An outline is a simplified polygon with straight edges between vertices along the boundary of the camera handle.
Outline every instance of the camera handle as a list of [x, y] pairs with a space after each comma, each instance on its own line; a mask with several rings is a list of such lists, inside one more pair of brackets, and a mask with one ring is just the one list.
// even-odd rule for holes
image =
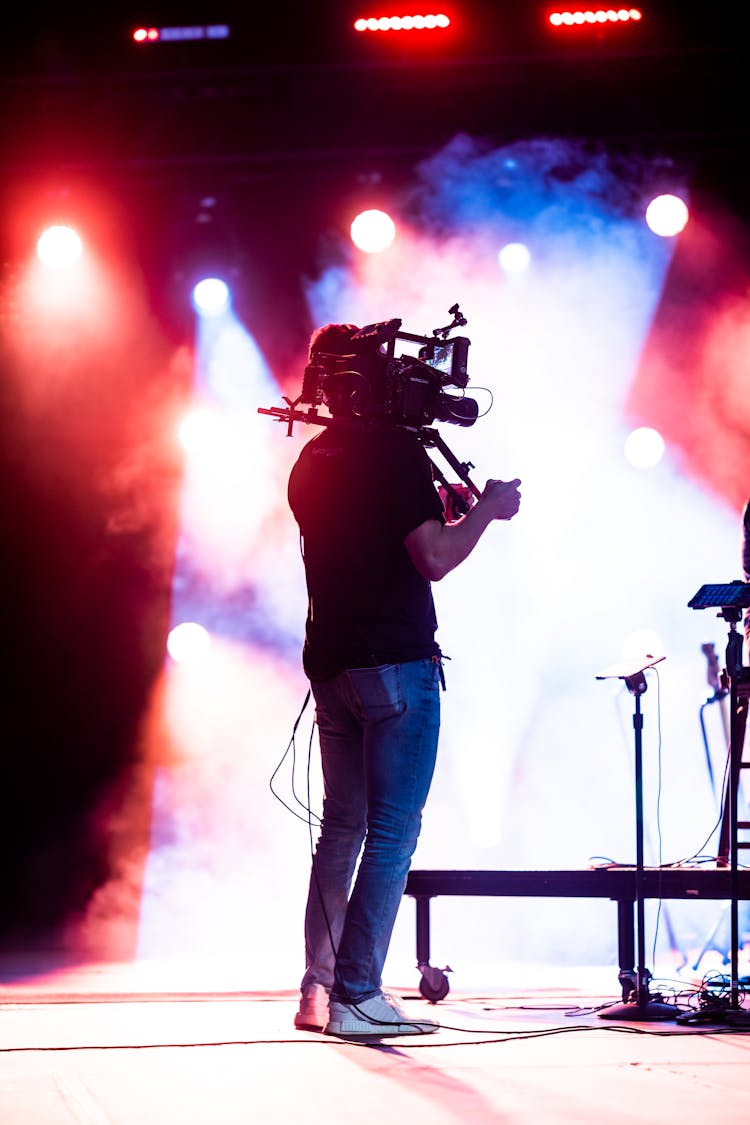
[[[416, 431], [418, 437], [425, 448], [435, 448], [469, 488], [476, 498], [480, 498], [481, 492], [469, 477], [469, 470], [475, 467], [471, 462], [460, 462], [446, 444], [439, 432], [435, 429], [423, 427]], [[464, 515], [469, 511], [470, 505], [466, 500], [448, 481], [443, 471], [431, 456], [430, 459], [435, 477], [442, 485], [451, 498], [455, 512], [459, 515]]]
[[283, 395], [283, 401], [287, 403], [287, 407], [257, 408], [257, 412], [287, 423], [287, 436], [292, 436], [294, 423], [298, 422], [328, 426], [333, 422], [333, 418], [323, 415], [319, 415], [316, 407], [311, 407], [307, 410], [299, 410], [295, 409], [302, 397], [292, 400]]
[[433, 337], [446, 339], [450, 332], [456, 327], [466, 326], [467, 320], [464, 315], [460, 312], [459, 305], [460, 304], [456, 303], [449, 309], [449, 313], [453, 316], [453, 321], [448, 325], [441, 328], [437, 328], [433, 329]]

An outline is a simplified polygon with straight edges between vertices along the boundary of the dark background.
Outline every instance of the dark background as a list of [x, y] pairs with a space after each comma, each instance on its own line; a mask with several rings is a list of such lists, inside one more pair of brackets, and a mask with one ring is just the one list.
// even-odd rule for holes
[[[191, 334], [185, 289], [206, 232], [243, 278], [240, 314], [281, 380], [293, 370], [310, 332], [303, 283], [325, 265], [355, 206], [398, 195], [418, 162], [463, 132], [494, 148], [528, 136], [575, 137], [625, 160], [631, 154], [662, 157], [691, 184], [695, 205], [729, 210], [745, 231], [748, 220], [747, 37], [736, 11], [705, 3], [648, 3], [640, 25], [552, 34], [544, 22], [545, 3], [450, 3], [456, 30], [445, 36], [357, 35], [350, 23], [364, 8], [341, 0], [323, 5], [109, 4], [46, 11], [15, 6], [0, 41], [0, 157], [3, 183], [1, 505], [6, 657], [0, 869], [0, 937], [7, 942], [51, 940], [70, 912], [80, 911], [109, 874], [109, 822], [140, 766], [137, 727], [162, 662], [181, 464], [164, 437], [190, 388], [153, 357]], [[84, 216], [93, 199], [106, 199], [116, 216], [110, 237], [142, 274], [160, 338], [152, 340], [128, 327], [131, 362], [91, 358], [71, 347], [66, 385], [32, 408], [18, 386], [55, 360], [40, 352], [37, 365], [17, 357], [17, 278], [36, 238], [34, 222], [45, 210]], [[134, 45], [129, 37], [133, 27], [222, 23], [232, 28], [229, 41]], [[132, 452], [135, 439], [145, 453], [118, 487], [111, 484]]]

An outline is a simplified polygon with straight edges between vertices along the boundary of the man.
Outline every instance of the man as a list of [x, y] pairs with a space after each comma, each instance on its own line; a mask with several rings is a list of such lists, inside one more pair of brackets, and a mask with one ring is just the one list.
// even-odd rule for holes
[[334, 421], [304, 447], [289, 479], [289, 501], [301, 533], [309, 599], [303, 662], [315, 700], [324, 786], [322, 825], [312, 867], [305, 919], [306, 968], [295, 1026], [349, 1038], [430, 1033], [438, 1028], [436, 1021], [410, 1018], [394, 999], [381, 992], [381, 975], [435, 766], [440, 716], [441, 651], [435, 641], [436, 620], [430, 584], [450, 572], [470, 554], [491, 522], [510, 519], [519, 510], [518, 482], [489, 481], [479, 501], [461, 520], [447, 525], [433, 481], [430, 462], [415, 432], [386, 419], [358, 421], [359, 406], [368, 399], [379, 368], [350, 325], [328, 325], [312, 335], [309, 357], [347, 357], [326, 384], [326, 400]]

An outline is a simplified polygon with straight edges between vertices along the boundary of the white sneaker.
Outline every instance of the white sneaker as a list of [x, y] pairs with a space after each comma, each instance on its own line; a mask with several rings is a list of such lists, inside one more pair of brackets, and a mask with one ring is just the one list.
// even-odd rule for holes
[[427, 1019], [411, 1019], [393, 997], [381, 992], [356, 1004], [346, 1004], [333, 1000], [329, 1001], [329, 1019], [324, 1028], [324, 1034], [345, 1038], [381, 1038], [389, 1036], [429, 1034], [438, 1030], [439, 1024], [435, 1021]]
[[315, 983], [306, 987], [301, 996], [299, 1008], [294, 1019], [294, 1026], [301, 1030], [322, 1031], [329, 1019], [329, 992], [322, 984]]

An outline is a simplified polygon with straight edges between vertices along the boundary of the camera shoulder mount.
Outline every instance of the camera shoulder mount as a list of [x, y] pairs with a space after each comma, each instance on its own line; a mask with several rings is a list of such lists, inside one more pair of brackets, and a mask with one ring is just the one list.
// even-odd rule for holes
[[[283, 396], [286, 407], [258, 408], [258, 413], [269, 416], [287, 424], [287, 436], [292, 436], [295, 422], [327, 426], [334, 424], [362, 429], [371, 424], [365, 421], [335, 419], [319, 412], [315, 406], [304, 410], [297, 409], [298, 400], [292, 400]], [[476, 467], [470, 462], [461, 462], [449, 448], [436, 428], [427, 427], [413, 428], [409, 427], [427, 451], [435, 448], [444, 460], [453, 470], [477, 499], [482, 494], [470, 477], [470, 470]], [[434, 477], [442, 486], [451, 499], [454, 511], [459, 515], [465, 514], [471, 506], [469, 502], [454, 485], [449, 482], [442, 467], [428, 454], [433, 470]]]

